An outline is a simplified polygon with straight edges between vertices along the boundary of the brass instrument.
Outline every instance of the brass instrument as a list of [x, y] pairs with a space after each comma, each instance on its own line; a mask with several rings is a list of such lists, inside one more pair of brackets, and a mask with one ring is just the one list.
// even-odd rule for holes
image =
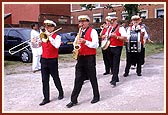
[[104, 24], [102, 24], [101, 26], [100, 24], [100, 29], [104, 29]]
[[81, 47], [79, 43], [78, 45], [78, 39], [80, 38], [82, 31], [82, 27], [80, 27], [77, 35], [75, 39], [76, 40], [74, 46], [73, 54], [73, 58], [76, 59], [78, 58], [79, 50]]
[[[28, 43], [31, 41], [29, 40], [26, 41], [21, 43], [15, 46], [10, 49], [9, 48], [9, 52], [12, 56], [13, 55], [28, 47], [31, 45], [27, 44]], [[11, 51], [17, 48], [22, 45], [23, 45], [26, 44], [26, 46], [25, 46], [20, 49], [16, 51]]]
[[[13, 55], [21, 51], [30, 46], [30, 44], [31, 40], [27, 40], [27, 41], [21, 43], [15, 46], [10, 49], [9, 48], [9, 52], [12, 56]], [[40, 37], [43, 42], [47, 42], [49, 38], [48, 37], [49, 35], [44, 32], [43, 31], [40, 35]], [[62, 27], [56, 30], [49, 34], [51, 35], [58, 31], [62, 29]], [[15, 51], [11, 51], [18, 48], [22, 46], [23, 44], [24, 47], [21, 48]], [[27, 45], [27, 43], [28, 43], [28, 44]], [[24, 46], [24, 45], [25, 45], [26, 46]]]
[[45, 31], [40, 34], [40, 38], [43, 42], [47, 42], [49, 38], [48, 36], [52, 35], [53, 34], [62, 29], [62, 27], [59, 28], [51, 33], [47, 34], [46, 31]]

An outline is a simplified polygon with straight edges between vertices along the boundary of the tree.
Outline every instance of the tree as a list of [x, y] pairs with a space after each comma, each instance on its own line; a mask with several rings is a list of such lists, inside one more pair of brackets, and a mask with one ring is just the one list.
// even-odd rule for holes
[[81, 7], [85, 7], [86, 9], [87, 10], [93, 11], [91, 10], [96, 7], [93, 5], [95, 4], [80, 4]]
[[126, 20], [130, 20], [132, 16], [137, 14], [139, 11], [138, 7], [140, 6], [137, 4], [126, 4], [122, 6], [124, 7], [124, 9], [128, 14], [127, 18], [126, 19]]

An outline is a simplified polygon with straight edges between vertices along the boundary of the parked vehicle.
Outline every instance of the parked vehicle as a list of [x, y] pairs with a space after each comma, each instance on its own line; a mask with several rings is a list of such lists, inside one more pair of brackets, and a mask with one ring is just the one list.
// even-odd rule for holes
[[[20, 58], [21, 61], [27, 63], [32, 62], [32, 54], [31, 47], [29, 46], [26, 48], [13, 55], [12, 56], [9, 52], [9, 48], [10, 49], [26, 41], [30, 40], [30, 35], [31, 29], [25, 28], [4, 28], [4, 55], [5, 59], [7, 57], [16, 57]], [[12, 50], [15, 51], [16, 51], [30, 44], [28, 43], [30, 42], [26, 42], [26, 43]]]
[[77, 34], [77, 32], [70, 32], [66, 33], [63, 33], [59, 34], [61, 37], [61, 44], [59, 48], [59, 53], [72, 53], [73, 49], [73, 43]]

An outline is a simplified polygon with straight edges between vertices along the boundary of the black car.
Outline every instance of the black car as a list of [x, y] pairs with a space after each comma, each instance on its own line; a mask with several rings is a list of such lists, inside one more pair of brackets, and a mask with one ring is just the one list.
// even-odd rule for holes
[[[32, 62], [32, 54], [31, 47], [29, 45], [30, 35], [31, 29], [27, 28], [4, 28], [4, 55], [5, 59], [7, 57], [19, 57], [21, 61], [28, 63], [28, 62]], [[24, 47], [27, 47], [22, 50], [12, 55], [9, 52], [10, 49], [13, 48], [14, 48], [11, 52], [14, 52], [19, 50]], [[25, 42], [25, 43], [21, 45], [18, 44], [24, 43], [22, 42]], [[20, 45], [16, 48], [13, 47], [17, 46], [18, 45]], [[26, 42], [24, 41], [28, 41]]]
[[70, 32], [66, 33], [62, 33], [58, 34], [61, 36], [61, 44], [59, 48], [59, 53], [72, 53], [73, 49], [73, 43], [77, 34], [77, 32]]

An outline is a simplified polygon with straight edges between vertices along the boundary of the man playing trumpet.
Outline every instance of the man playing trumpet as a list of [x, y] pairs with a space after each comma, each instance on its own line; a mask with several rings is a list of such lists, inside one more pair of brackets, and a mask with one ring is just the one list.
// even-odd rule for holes
[[64, 95], [63, 90], [59, 76], [58, 69], [58, 48], [60, 47], [61, 41], [61, 36], [60, 36], [52, 32], [55, 30], [56, 24], [56, 23], [51, 20], [45, 20], [44, 23], [46, 32], [45, 30], [44, 34], [43, 32], [44, 36], [47, 36], [47, 38], [42, 38], [40, 39], [45, 39], [47, 40], [42, 40], [42, 47], [43, 53], [42, 51], [41, 66], [42, 82], [43, 88], [43, 92], [44, 98], [42, 102], [38, 105], [44, 105], [50, 102], [49, 87], [49, 80], [50, 74], [53, 78], [53, 80], [55, 85], [58, 90], [59, 94], [58, 96], [58, 100], [59, 100], [63, 99]]

